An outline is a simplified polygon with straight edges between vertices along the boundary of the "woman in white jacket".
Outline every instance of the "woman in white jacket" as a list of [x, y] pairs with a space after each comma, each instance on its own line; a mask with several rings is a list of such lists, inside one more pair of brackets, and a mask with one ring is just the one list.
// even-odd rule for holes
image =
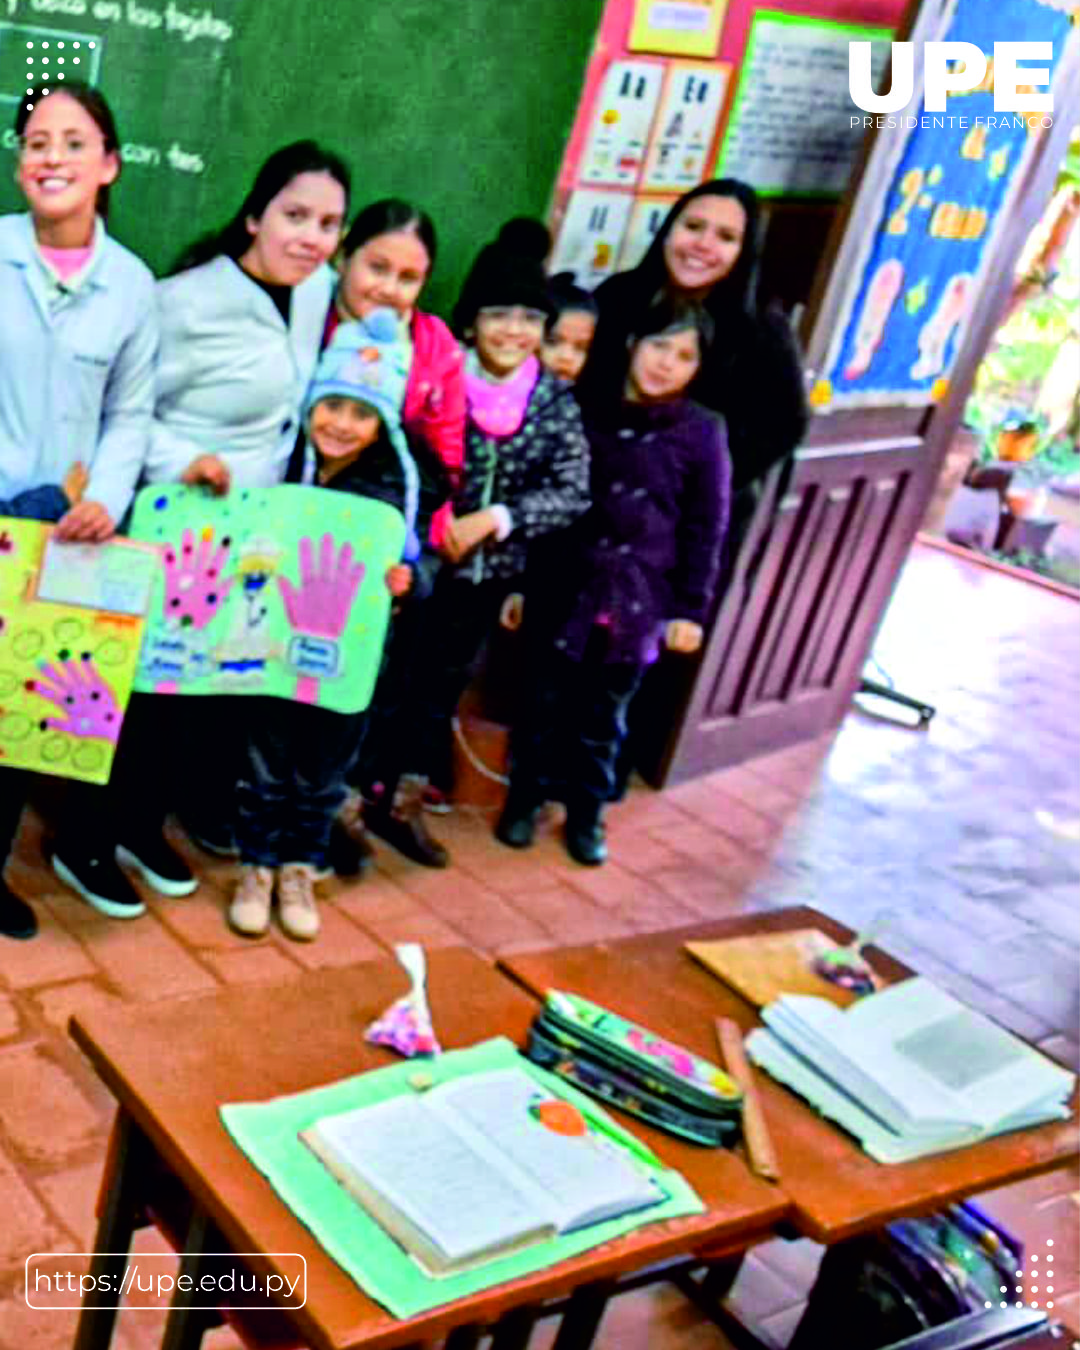
[[341, 161], [308, 140], [279, 149], [264, 165], [240, 211], [225, 230], [188, 250], [175, 273], [157, 285], [161, 343], [156, 383], [156, 404], [147, 472], [148, 481], [204, 482], [223, 493], [231, 485], [266, 486], [281, 482], [298, 431], [300, 406], [317, 361], [336, 276], [326, 264], [338, 246], [347, 206], [348, 173]]
[[[267, 486], [282, 481], [298, 429], [301, 402], [316, 364], [335, 279], [327, 264], [338, 245], [348, 206], [349, 172], [341, 159], [310, 141], [299, 141], [277, 151], [264, 163], [239, 211], [224, 229], [188, 249], [174, 273], [156, 286], [161, 340], [146, 480], [205, 485], [223, 496], [234, 487]], [[170, 699], [158, 694], [132, 696], [114, 777], [118, 811], [126, 800], [141, 800], [140, 819], [147, 819], [146, 793], [155, 794], [154, 815], [178, 806], [192, 826], [190, 832], [213, 852], [230, 851], [233, 804], [241, 745], [263, 699]], [[126, 859], [153, 886], [181, 883], [192, 873], [157, 832]]]

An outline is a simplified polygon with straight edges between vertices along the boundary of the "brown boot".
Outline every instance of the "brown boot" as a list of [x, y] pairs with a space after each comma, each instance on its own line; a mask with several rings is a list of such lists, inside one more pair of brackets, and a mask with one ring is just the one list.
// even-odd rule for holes
[[445, 868], [450, 862], [448, 851], [428, 833], [423, 808], [424, 779], [413, 775], [402, 776], [391, 811], [381, 807], [367, 808], [365, 819], [368, 830], [386, 841], [406, 857], [426, 867]]
[[365, 827], [363, 798], [355, 792], [346, 800], [332, 826], [329, 850], [329, 862], [334, 874], [343, 877], [361, 876], [370, 869], [376, 853]]

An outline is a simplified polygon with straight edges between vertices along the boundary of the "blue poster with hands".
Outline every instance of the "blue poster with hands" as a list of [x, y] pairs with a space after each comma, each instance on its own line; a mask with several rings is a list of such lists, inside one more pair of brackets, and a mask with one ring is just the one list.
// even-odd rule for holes
[[[1042, 0], [957, 0], [944, 39], [974, 44], [987, 56], [987, 73], [978, 88], [949, 95], [944, 113], [928, 114], [920, 101], [903, 113], [881, 115], [878, 136], [905, 140], [845, 300], [821, 378], [811, 391], [810, 401], [819, 411], [896, 403], [921, 406], [942, 398], [978, 290], [989, 244], [1020, 164], [1036, 138], [1045, 133], [1045, 115], [995, 112], [993, 55], [995, 40], [1051, 42], [1053, 58], [1025, 64], [1055, 72], [1072, 26], [1063, 4]], [[1045, 94], [1045, 84], [1029, 88]]]

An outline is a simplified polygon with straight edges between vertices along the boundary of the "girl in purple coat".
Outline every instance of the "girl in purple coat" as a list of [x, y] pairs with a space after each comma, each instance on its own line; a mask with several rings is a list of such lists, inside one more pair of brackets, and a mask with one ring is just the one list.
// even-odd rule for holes
[[729, 513], [731, 470], [722, 420], [685, 397], [712, 337], [713, 321], [701, 307], [683, 299], [663, 299], [649, 309], [629, 342], [621, 389], [596, 392], [583, 409], [591, 456], [591, 509], [549, 549], [529, 591], [525, 627], [536, 653], [529, 663], [534, 679], [513, 737], [513, 765], [509, 794], [495, 834], [508, 847], [523, 848], [532, 843], [537, 815], [547, 799], [562, 799], [567, 806], [566, 845], [574, 860], [593, 866], [606, 860], [602, 811], [614, 788], [618, 754], [626, 733], [626, 709], [648, 666], [657, 659], [661, 645], [678, 652], [694, 653], [701, 645]]

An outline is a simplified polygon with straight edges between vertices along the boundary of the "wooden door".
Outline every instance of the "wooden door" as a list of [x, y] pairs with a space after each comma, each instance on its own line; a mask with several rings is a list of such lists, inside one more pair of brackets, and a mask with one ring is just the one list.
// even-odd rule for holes
[[[1080, 34], [1073, 29], [1055, 50], [1053, 126], [1024, 133], [1012, 178], [988, 221], [978, 269], [961, 284], [969, 287], [966, 322], [955, 335], [943, 379], [934, 380], [933, 402], [914, 389], [897, 395], [833, 396], [832, 391], [866, 360], [870, 341], [865, 335], [858, 360], [858, 297], [868, 313], [871, 281], [884, 277], [897, 302], [913, 307], [920, 297], [914, 272], [900, 283], [883, 263], [871, 274], [876, 248], [902, 209], [940, 231], [963, 231], [965, 218], [935, 210], [929, 190], [912, 194], [908, 151], [891, 128], [874, 132], [811, 290], [804, 331], [808, 387], [815, 410], [805, 442], [790, 464], [772, 471], [722, 596], [700, 662], [689, 671], [669, 660], [647, 687], [639, 718], [639, 767], [653, 784], [675, 783], [820, 734], [837, 724], [848, 708], [891, 591], [926, 509], [950, 442], [957, 431], [974, 375], [1008, 298], [1017, 256], [1050, 197], [1071, 130], [1080, 118]], [[915, 43], [947, 33], [952, 14], [927, 3], [909, 34]], [[944, 358], [920, 345], [909, 374]], [[948, 318], [943, 281], [938, 312]], [[933, 187], [930, 169], [917, 186]], [[915, 155], [917, 130], [905, 140]], [[888, 331], [879, 348], [887, 355]]]

